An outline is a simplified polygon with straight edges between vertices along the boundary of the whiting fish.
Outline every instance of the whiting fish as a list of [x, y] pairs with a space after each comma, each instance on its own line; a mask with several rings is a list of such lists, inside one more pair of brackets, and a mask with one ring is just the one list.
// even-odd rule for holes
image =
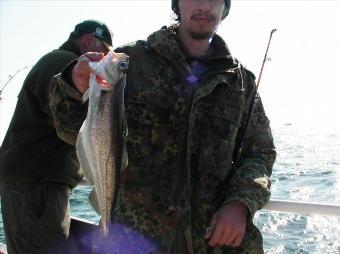
[[90, 62], [89, 65], [93, 72], [90, 77], [89, 88], [84, 95], [83, 99], [88, 101], [88, 109], [87, 116], [79, 132], [76, 145], [78, 158], [86, 179], [89, 184], [95, 186], [90, 195], [90, 203], [101, 216], [100, 226], [106, 236], [109, 230], [114, 202], [116, 197], [117, 179], [119, 173], [127, 164], [127, 158], [124, 141], [124, 138], [127, 134], [127, 128], [124, 107], [124, 91], [126, 83], [126, 73], [128, 66], [128, 56], [122, 53], [117, 53], [110, 51], [100, 62]]

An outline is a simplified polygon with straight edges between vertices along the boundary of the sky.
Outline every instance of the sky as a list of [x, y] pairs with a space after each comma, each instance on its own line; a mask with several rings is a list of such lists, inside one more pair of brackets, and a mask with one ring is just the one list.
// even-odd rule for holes
[[[253, 0], [233, 0], [229, 16], [221, 24], [217, 33], [225, 39], [233, 56], [237, 58], [258, 77], [271, 29], [278, 29], [273, 37], [268, 55], [271, 60], [266, 62], [259, 89], [267, 114], [271, 121], [272, 128], [277, 128], [286, 124], [293, 124], [301, 128], [340, 134], [340, 119], [337, 111], [340, 107], [340, 88], [338, 76], [340, 64], [340, 35], [338, 27], [340, 23], [340, 1], [274, 0], [261, 1]], [[145, 39], [147, 35], [172, 22], [171, 0], [140, 0], [74, 1], [43, 0], [35, 1], [0, 0], [0, 90], [5, 85], [11, 75], [15, 75], [2, 92], [0, 104], [0, 143], [4, 137], [15, 107], [17, 95], [30, 68], [44, 54], [60, 46], [66, 39], [77, 23], [87, 19], [96, 19], [105, 22], [114, 33], [114, 47], [139, 39]]]

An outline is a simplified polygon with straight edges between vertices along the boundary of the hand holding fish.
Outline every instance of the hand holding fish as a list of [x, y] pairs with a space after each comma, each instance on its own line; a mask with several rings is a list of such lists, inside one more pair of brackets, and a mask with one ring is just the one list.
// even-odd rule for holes
[[214, 215], [211, 221], [210, 225], [207, 229], [206, 235], [204, 237], [208, 242], [211, 247], [215, 247], [217, 245], [223, 246], [224, 245], [236, 247], [240, 246], [242, 240], [245, 232], [247, 217], [247, 208], [242, 204], [236, 203], [232, 203], [224, 206], [219, 209]]
[[104, 56], [104, 54], [100, 53], [93, 52], [89, 52], [80, 56], [77, 63], [74, 67], [72, 71], [72, 79], [76, 88], [82, 93], [83, 93], [88, 89], [89, 85], [89, 80], [91, 71], [92, 71], [89, 66], [89, 62], [94, 61], [100, 61]]

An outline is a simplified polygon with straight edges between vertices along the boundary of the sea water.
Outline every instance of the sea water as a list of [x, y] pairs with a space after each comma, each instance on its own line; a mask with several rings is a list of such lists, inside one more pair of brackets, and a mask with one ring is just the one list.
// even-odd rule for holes
[[[325, 202], [340, 205], [340, 133], [311, 131], [288, 124], [283, 126], [272, 128], [278, 155], [273, 171], [272, 180], [272, 198], [298, 201]], [[306, 253], [321, 254], [340, 254], [340, 217], [273, 212], [263, 210], [256, 213], [254, 220], [264, 236], [265, 254], [302, 254]], [[74, 189], [70, 202], [72, 215], [81, 218], [98, 222], [100, 218], [89, 205], [87, 197], [91, 187], [81, 186]], [[0, 218], [0, 243], [4, 243], [4, 238], [1, 215]]]

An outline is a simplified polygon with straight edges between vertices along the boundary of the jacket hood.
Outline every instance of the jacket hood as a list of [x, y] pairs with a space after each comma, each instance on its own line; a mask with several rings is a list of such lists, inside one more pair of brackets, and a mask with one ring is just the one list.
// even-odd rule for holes
[[[180, 43], [177, 38], [178, 25], [173, 25], [168, 27], [164, 27], [157, 31], [151, 34], [147, 39], [149, 47], [156, 51], [160, 55], [166, 58], [171, 62], [178, 64], [183, 67], [187, 67], [187, 61], [186, 59], [191, 56], [186, 56], [184, 52], [185, 51], [181, 50]], [[227, 45], [224, 41], [219, 35], [215, 34], [211, 42], [211, 46], [208, 54], [198, 59], [208, 64], [221, 64], [229, 68], [234, 68], [237, 66], [237, 62], [231, 55]]]

